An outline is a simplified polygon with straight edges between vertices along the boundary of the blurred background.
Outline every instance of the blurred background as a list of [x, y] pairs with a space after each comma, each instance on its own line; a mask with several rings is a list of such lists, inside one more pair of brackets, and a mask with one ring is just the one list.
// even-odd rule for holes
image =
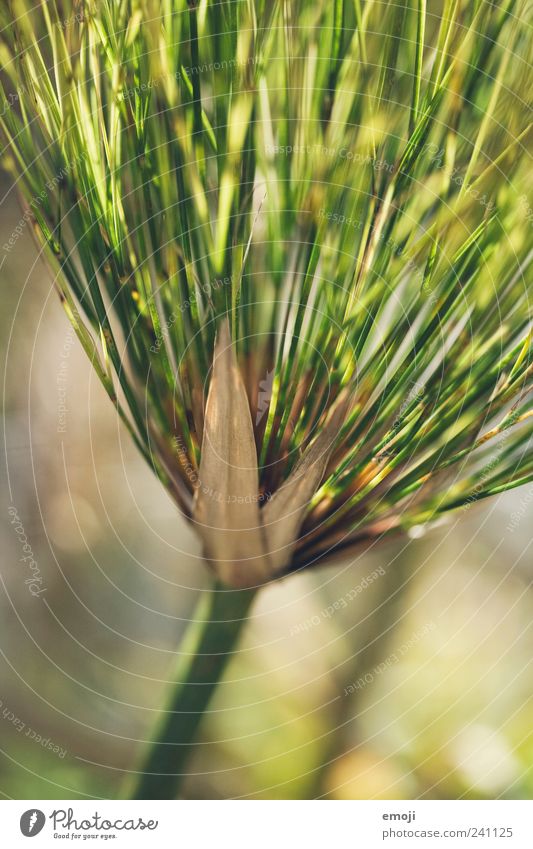
[[[532, 486], [464, 511], [433, 531], [373, 550], [351, 561], [306, 572], [261, 591], [238, 656], [233, 661], [206, 718], [184, 794], [190, 798], [324, 798], [345, 799], [531, 798], [533, 789], [531, 586], [533, 493]], [[199, 557], [199, 545], [124, 431], [67, 322], [10, 183], [4, 177], [0, 185], [0, 274], [4, 307], [0, 314], [5, 424], [2, 488], [0, 630], [0, 791], [5, 799], [123, 797], [172, 683], [180, 640], [209, 577]]]

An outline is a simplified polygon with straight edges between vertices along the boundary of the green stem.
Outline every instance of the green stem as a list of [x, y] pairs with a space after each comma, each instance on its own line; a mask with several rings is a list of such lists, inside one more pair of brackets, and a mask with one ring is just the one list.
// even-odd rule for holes
[[181, 648], [174, 692], [168, 708], [163, 714], [155, 734], [153, 743], [132, 797], [136, 799], [175, 799], [183, 780], [187, 775], [185, 769], [186, 763], [194, 748], [197, 730], [211, 698], [235, 649], [238, 638], [246, 621], [256, 590], [228, 590], [215, 583], [212, 589], [204, 592]]

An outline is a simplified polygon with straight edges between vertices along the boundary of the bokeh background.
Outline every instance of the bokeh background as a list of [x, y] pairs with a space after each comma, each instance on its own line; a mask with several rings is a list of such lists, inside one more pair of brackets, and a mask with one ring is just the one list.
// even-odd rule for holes
[[[185, 789], [189, 798], [530, 798], [533, 792], [531, 587], [533, 495], [532, 486], [464, 511], [430, 533], [371, 551], [351, 561], [297, 575], [261, 591], [243, 642], [209, 711]], [[23, 218], [13, 186], [5, 176], [0, 184], [0, 272], [3, 308], [0, 313], [5, 424], [2, 492], [0, 626], [0, 792], [5, 799], [123, 797], [174, 676], [180, 640], [209, 576], [199, 558], [199, 546], [167, 495], [127, 437], [66, 320], [27, 224], [10, 250], [2, 248]], [[40, 595], [31, 595], [20, 539], [21, 526], [40, 575]]]

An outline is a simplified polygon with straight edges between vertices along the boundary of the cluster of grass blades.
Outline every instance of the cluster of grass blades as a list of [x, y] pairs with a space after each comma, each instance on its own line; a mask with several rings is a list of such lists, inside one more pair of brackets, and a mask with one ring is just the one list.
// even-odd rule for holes
[[54, 285], [84, 349], [137, 446], [203, 539], [205, 555], [225, 585], [246, 588], [435, 521], [450, 511], [533, 480], [531, 445], [533, 363], [531, 354], [532, 226], [528, 195], [531, 184], [531, 7], [527, 2], [471, 0], [377, 2], [373, 0], [85, 0], [8, 0], [0, 10], [2, 161], [15, 178], [53, 272]]

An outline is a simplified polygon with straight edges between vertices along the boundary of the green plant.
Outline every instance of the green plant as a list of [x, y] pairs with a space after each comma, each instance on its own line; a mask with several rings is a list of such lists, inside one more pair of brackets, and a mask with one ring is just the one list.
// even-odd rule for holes
[[440, 520], [448, 512], [533, 480], [531, 437], [531, 215], [529, 210], [531, 109], [525, 98], [532, 81], [529, 60], [531, 13], [525, 3], [448, 0], [427, 10], [425, 0], [409, 3], [242, 0], [99, 0], [74, 3], [11, 1], [0, 12], [6, 166], [13, 171], [47, 257], [61, 301], [109, 396], [139, 449], [200, 535], [206, 558], [220, 581], [210, 614], [199, 616], [197, 646], [186, 671], [139, 794], [174, 794], [169, 745], [189, 750], [197, 722], [175, 722], [181, 710], [200, 716], [238, 635], [255, 587], [280, 575], [341, 556], [392, 535]]

